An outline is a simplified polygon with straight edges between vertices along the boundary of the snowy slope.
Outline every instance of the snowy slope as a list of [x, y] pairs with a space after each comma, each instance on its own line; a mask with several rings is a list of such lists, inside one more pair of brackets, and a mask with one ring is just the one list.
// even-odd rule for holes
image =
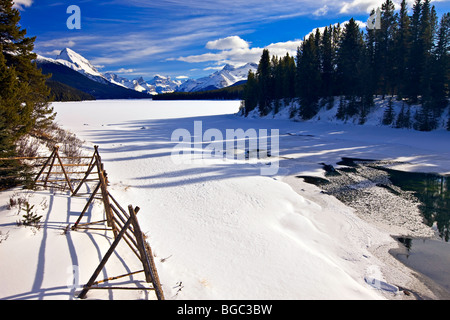
[[[343, 156], [370, 158], [409, 159], [411, 170], [449, 171], [448, 132], [421, 133], [369, 125], [365, 126], [320, 122], [297, 122], [281, 119], [259, 119], [236, 117], [240, 102], [182, 101], [124, 101], [115, 100], [75, 103], [53, 103], [59, 123], [85, 140], [86, 153], [91, 154], [93, 145], [98, 145], [110, 183], [109, 190], [122, 205], [132, 204], [141, 208], [138, 218], [152, 248], [158, 273], [167, 299], [246, 299], [250, 300], [305, 299], [413, 299], [395, 288], [399, 286], [411, 289], [431, 298], [436, 297], [412, 272], [388, 254], [388, 250], [396, 246], [391, 233], [358, 217], [353, 210], [315, 187], [295, 177], [299, 175], [321, 175], [321, 162], [334, 164]], [[62, 232], [63, 228], [75, 222], [87, 199], [72, 198], [66, 193], [43, 191], [28, 196], [29, 200], [43, 216], [43, 227], [38, 231], [16, 226], [17, 210], [8, 210], [4, 204], [0, 209], [0, 255], [5, 257], [0, 265], [0, 299], [74, 299], [81, 286], [85, 284], [111, 244], [111, 236], [101, 232]], [[274, 176], [260, 176], [260, 169], [265, 163], [237, 163], [229, 160], [176, 163], [171, 156], [175, 144], [171, 138], [175, 130], [182, 128], [194, 135], [194, 121], [201, 121], [205, 135], [207, 129], [216, 129], [224, 133], [229, 129], [278, 129], [280, 134], [280, 171]], [[139, 266], [126, 264], [133, 256], [132, 252], [120, 249], [107, 265], [100, 279], [138, 270]], [[88, 293], [88, 299], [154, 299], [141, 292], [99, 290]], [[96, 203], [86, 219], [97, 221], [102, 212], [101, 203]], [[0, 194], [1, 203], [8, 203], [9, 198], [24, 191], [12, 190]], [[431, 230], [419, 221], [415, 226], [415, 233], [429, 234]]]
[[212, 74], [206, 77], [194, 80], [195, 79], [190, 79], [180, 85], [177, 91], [184, 92], [193, 92], [205, 90], [218, 89], [224, 88], [232, 85], [240, 81], [248, 79], [247, 78], [249, 70], [256, 72], [257, 64], [253, 63], [249, 63], [243, 66], [235, 67], [230, 65], [226, 65], [223, 69]]
[[[360, 117], [357, 115], [347, 119], [339, 119], [336, 117], [339, 107], [340, 101], [339, 97], [334, 97], [334, 104], [330, 107], [322, 106], [316, 115], [311, 119], [305, 122], [310, 122], [314, 123], [319, 122], [338, 124], [343, 124], [360, 126]], [[267, 116], [263, 118], [270, 119], [281, 119], [295, 121], [300, 121], [304, 122], [299, 115], [298, 112], [300, 105], [297, 99], [293, 99], [286, 104], [286, 100], [281, 100], [278, 113], [274, 113], [273, 109]], [[366, 118], [363, 126], [383, 126], [382, 121], [385, 112], [389, 104], [390, 97], [385, 97], [385, 100], [380, 96], [376, 96], [374, 100], [374, 104]], [[414, 117], [420, 110], [422, 108], [420, 104], [409, 106], [406, 102], [398, 101], [394, 98], [392, 101], [394, 122], [387, 127], [395, 127], [395, 123], [400, 113], [407, 113], [409, 109], [411, 126], [413, 126], [415, 120]], [[437, 129], [446, 130], [447, 126], [447, 122], [450, 117], [450, 107], [448, 107], [437, 121]], [[259, 118], [260, 116], [259, 110], [256, 108], [250, 112], [249, 117], [252, 118]], [[294, 115], [292, 119], [290, 115]]]

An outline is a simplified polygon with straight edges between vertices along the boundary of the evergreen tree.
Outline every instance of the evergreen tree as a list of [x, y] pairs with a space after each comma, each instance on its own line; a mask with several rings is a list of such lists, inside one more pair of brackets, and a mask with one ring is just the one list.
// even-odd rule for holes
[[363, 43], [359, 28], [353, 17], [345, 27], [339, 49], [337, 59], [337, 75], [341, 90], [340, 91], [346, 96], [354, 96], [358, 94], [361, 77], [360, 78], [361, 57], [363, 53]]
[[422, 4], [421, 0], [416, 0], [413, 6], [413, 14], [410, 21], [410, 39], [411, 47], [409, 51], [408, 60], [408, 66], [407, 68], [408, 72], [407, 77], [408, 81], [406, 85], [407, 87], [406, 91], [409, 99], [410, 103], [414, 103], [418, 101], [418, 97], [421, 93], [421, 85], [422, 71], [424, 67], [423, 60], [424, 60], [421, 39], [421, 26]]
[[[35, 38], [26, 37], [26, 30], [22, 30], [19, 23], [20, 19], [20, 14], [18, 10], [13, 8], [13, 0], [0, 0], [0, 156], [5, 157], [15, 156], [16, 152], [15, 144], [20, 137], [29, 132], [34, 128], [44, 127], [52, 122], [54, 117], [53, 111], [48, 101], [50, 92], [45, 83], [46, 79], [33, 61], [37, 58], [33, 51]], [[7, 161], [0, 164], [1, 166], [9, 169], [0, 171], [3, 177], [0, 181], [1, 187], [9, 187], [13, 185], [19, 173], [23, 171], [22, 165], [18, 162]]]
[[259, 63], [256, 76], [258, 83], [259, 92], [258, 93], [259, 101], [258, 101], [260, 113], [263, 116], [267, 115], [270, 111], [271, 107], [270, 105], [272, 96], [273, 89], [272, 84], [273, 84], [272, 77], [272, 72], [271, 68], [270, 55], [268, 50], [264, 49]]
[[295, 86], [296, 68], [295, 61], [294, 57], [292, 57], [287, 53], [280, 61], [281, 68], [282, 96], [284, 98], [295, 98]]
[[432, 109], [427, 105], [424, 105], [416, 112], [415, 116], [415, 120], [414, 127], [416, 130], [425, 131], [429, 131], [433, 130], [437, 128], [437, 121], [436, 117], [435, 117]]
[[345, 27], [339, 48], [337, 59], [337, 80], [339, 84], [341, 93], [345, 96], [348, 101], [345, 112], [345, 114], [351, 117], [360, 113], [360, 109], [363, 95], [366, 90], [365, 85], [368, 80], [365, 78], [367, 75], [367, 55], [365, 51], [365, 45], [359, 28], [353, 17]]
[[321, 83], [320, 62], [316, 38], [315, 34], [311, 34], [308, 38], [304, 40], [298, 51], [297, 60], [297, 81], [299, 81], [298, 92], [300, 100], [300, 115], [302, 119], [310, 119], [318, 112], [318, 103], [320, 96], [319, 92], [321, 88]]
[[322, 84], [320, 92], [322, 97], [329, 99], [333, 96], [334, 78], [334, 53], [332, 41], [332, 28], [325, 27], [320, 46], [320, 52], [321, 74], [321, 82]]
[[[1, 51], [0, 54], [0, 120], [1, 122], [0, 127], [5, 141], [2, 146], [10, 145], [2, 151], [9, 150], [8, 152], [12, 152], [16, 140], [17, 140], [28, 131], [32, 123], [30, 116], [32, 111], [29, 105], [23, 102], [25, 96], [29, 94], [30, 89], [27, 83], [20, 81], [14, 67], [7, 66], [5, 57]], [[0, 51], [2, 47], [0, 44]], [[6, 155], [1, 156], [5, 157]]]
[[406, 107], [408, 108], [405, 112], [405, 103], [403, 102], [401, 110], [397, 118], [395, 125], [396, 128], [411, 128], [411, 111], [409, 106]]
[[392, 98], [392, 96], [389, 100], [388, 106], [384, 112], [382, 123], [384, 125], [390, 125], [393, 123], [395, 115], [394, 112]]
[[382, 4], [381, 13], [381, 30], [374, 30], [375, 45], [374, 64], [373, 71], [376, 76], [376, 85], [382, 95], [394, 93], [394, 61], [392, 57], [394, 53], [394, 35], [397, 28], [397, 20], [394, 3], [390, 0], [386, 0], [386, 2]]
[[252, 70], [249, 70], [247, 83], [246, 83], [244, 91], [244, 95], [245, 107], [244, 112], [245, 116], [248, 116], [249, 112], [255, 109], [257, 106], [259, 100], [258, 97], [258, 91], [259, 91], [257, 82], [256, 77]]
[[20, 28], [20, 14], [18, 10], [13, 8], [13, 0], [0, 0], [0, 43], [7, 66], [14, 68], [20, 82], [28, 85], [29, 91], [21, 96], [21, 103], [26, 105], [27, 114], [23, 116], [29, 118], [24, 124], [23, 131], [30, 130], [35, 127], [43, 127], [48, 125], [53, 121], [54, 117], [53, 110], [48, 101], [50, 92], [45, 83], [47, 77], [42, 74], [35, 64], [36, 54], [33, 53], [35, 37], [26, 37], [26, 30]]
[[404, 119], [404, 126], [402, 127], [407, 128], [408, 128], [408, 129], [412, 127], [411, 112], [411, 108], [409, 105]]
[[271, 61], [271, 80], [272, 94], [271, 99], [275, 100], [275, 109], [276, 107], [275, 113], [279, 112], [278, 111], [278, 100], [282, 98], [283, 92], [283, 74], [284, 70], [283, 69], [282, 60], [277, 57], [278, 56], [272, 56]]
[[399, 114], [398, 115], [395, 123], [395, 127], [398, 128], [404, 128], [405, 116], [404, 104], [403, 104]]
[[[371, 29], [368, 27], [366, 27], [365, 42], [366, 51], [366, 55], [368, 62], [370, 66], [371, 73], [365, 81], [370, 82], [372, 92], [377, 93], [380, 74], [377, 70], [376, 65], [380, 61], [376, 56], [379, 46], [377, 44], [376, 33], [379, 31], [375, 29]], [[371, 15], [375, 15], [375, 10], [372, 10]]]
[[436, 118], [441, 116], [448, 103], [447, 96], [448, 98], [448, 89], [450, 70], [450, 13], [445, 13], [442, 18], [437, 38], [437, 43], [433, 52], [432, 64], [430, 68], [431, 79], [430, 80], [430, 95], [428, 100], [429, 106], [433, 111]]
[[0, 157], [14, 156], [14, 143], [20, 135], [24, 122], [26, 123], [27, 119], [23, 119], [22, 114], [27, 114], [26, 110], [20, 110], [24, 107], [21, 103], [21, 93], [29, 90], [26, 86], [18, 81], [16, 71], [11, 67], [7, 67], [4, 55], [0, 51]]
[[[334, 96], [340, 96], [340, 103], [336, 116], [342, 120], [359, 115], [359, 123], [363, 124], [374, 103], [374, 94], [397, 96], [398, 101], [407, 101], [409, 105], [420, 102], [422, 106], [415, 114], [414, 128], [420, 130], [432, 130], [437, 127], [438, 119], [448, 105], [450, 82], [450, 13], [443, 15], [438, 28], [436, 11], [430, 0], [415, 0], [412, 16], [408, 15], [407, 0], [401, 0], [400, 11], [396, 14], [393, 0], [385, 0], [382, 6], [381, 28], [374, 30], [367, 28], [364, 35], [353, 18], [341, 29], [340, 25], [326, 27], [322, 34], [318, 28], [298, 47], [296, 60], [288, 55], [282, 58], [270, 57], [267, 50], [263, 52], [257, 74], [255, 79], [251, 79], [249, 87], [257, 87], [258, 104], [262, 115], [267, 114], [274, 103], [277, 112], [280, 99], [298, 97], [300, 102], [300, 116], [304, 119], [309, 119], [317, 113], [321, 104], [334, 105]], [[412, 128], [411, 108], [403, 106], [401, 111], [395, 120], [391, 99], [383, 118], [383, 123], [402, 128]]]
[[437, 20], [436, 13], [433, 5], [430, 9], [430, 0], [425, 0], [422, 7], [421, 26], [420, 41], [419, 42], [422, 47], [421, 49], [421, 53], [423, 68], [420, 80], [422, 88], [422, 102], [426, 102], [428, 103], [431, 99], [431, 85], [433, 68], [433, 56], [432, 54], [435, 41], [436, 30]]
[[[23, 114], [27, 114], [27, 107], [21, 103], [23, 95], [27, 93], [29, 89], [26, 84], [19, 82], [14, 67], [7, 67], [5, 59], [0, 49], [0, 158], [3, 158], [16, 156], [16, 151], [15, 142], [21, 135], [26, 125], [22, 124], [28, 120], [23, 118]], [[0, 161], [2, 179], [0, 179], [0, 189], [14, 185], [22, 169], [18, 161], [11, 161]]]
[[408, 57], [411, 44], [410, 41], [410, 19], [408, 13], [407, 3], [406, 0], [402, 0], [400, 10], [398, 17], [398, 27], [395, 33], [394, 38], [394, 46], [395, 48], [392, 57], [394, 68], [394, 80], [396, 84], [397, 90], [397, 96], [399, 100], [403, 98], [406, 94], [407, 73]]

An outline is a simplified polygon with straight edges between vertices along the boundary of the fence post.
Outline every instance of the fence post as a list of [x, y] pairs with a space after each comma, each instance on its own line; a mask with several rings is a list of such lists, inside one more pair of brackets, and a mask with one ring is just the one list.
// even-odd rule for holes
[[131, 225], [133, 221], [133, 217], [130, 217], [124, 226], [115, 239], [113, 243], [110, 248], [105, 255], [97, 268], [94, 272], [87, 284], [84, 287], [84, 288], [78, 297], [81, 299], [85, 298], [87, 293], [94, 283], [99, 274], [106, 264], [106, 263], [112, 254], [122, 238], [130, 225]]

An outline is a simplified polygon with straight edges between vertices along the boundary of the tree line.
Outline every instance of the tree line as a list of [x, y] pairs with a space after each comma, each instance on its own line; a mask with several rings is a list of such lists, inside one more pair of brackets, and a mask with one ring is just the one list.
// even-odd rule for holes
[[[300, 107], [290, 116], [299, 116], [305, 120], [313, 118], [322, 106], [333, 107], [335, 97], [339, 97], [339, 105], [336, 116], [340, 119], [358, 117], [361, 124], [365, 122], [368, 114], [374, 106], [374, 96], [379, 95], [390, 100], [383, 123], [403, 127], [414, 126], [417, 130], [427, 131], [435, 129], [438, 125], [438, 120], [443, 114], [448, 105], [450, 73], [450, 13], [445, 13], [439, 20], [435, 7], [430, 4], [431, 0], [416, 0], [409, 15], [406, 0], [401, 1], [400, 11], [396, 12], [394, 4], [391, 0], [387, 0], [382, 4], [379, 29], [366, 27], [363, 31], [353, 18], [343, 26], [339, 24], [316, 30], [306, 37], [298, 48], [296, 56], [272, 57], [267, 49], [263, 51], [256, 73], [250, 71], [244, 94], [245, 105], [244, 110], [245, 115], [259, 106], [261, 116], [278, 111], [280, 103], [283, 99], [298, 99]], [[392, 113], [392, 98], [406, 103], [397, 119]], [[418, 112], [412, 116], [409, 109], [412, 104], [420, 105]], [[450, 131], [450, 118], [447, 126]]]
[[243, 100], [244, 84], [240, 84], [218, 89], [205, 91], [191, 92], [177, 92], [167, 93], [155, 95], [151, 98], [154, 100]]

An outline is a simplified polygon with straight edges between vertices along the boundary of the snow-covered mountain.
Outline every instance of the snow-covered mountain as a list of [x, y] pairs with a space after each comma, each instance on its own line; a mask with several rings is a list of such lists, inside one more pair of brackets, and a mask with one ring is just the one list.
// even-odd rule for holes
[[64, 65], [76, 71], [81, 73], [86, 76], [92, 80], [102, 83], [107, 83], [108, 81], [103, 74], [98, 71], [88, 60], [79, 54], [69, 48], [64, 48], [60, 53], [55, 59], [59, 63]]
[[148, 94], [129, 89], [121, 85], [117, 85], [109, 81], [86, 59], [70, 50], [64, 49], [56, 59], [48, 58], [38, 55], [36, 60], [37, 66], [41, 69], [43, 74], [51, 75], [49, 80], [53, 81], [49, 85], [52, 90], [56, 90], [57, 95], [61, 96], [65, 94], [61, 88], [61, 84], [67, 86], [66, 90], [75, 89], [88, 94], [96, 99], [149, 99]]
[[117, 85], [140, 92], [141, 92], [151, 93], [154, 89], [149, 87], [142, 77], [132, 80], [122, 77], [110, 72], [108, 72], [104, 74], [107, 80]]
[[240, 67], [236, 67], [226, 64], [223, 69], [203, 78], [184, 81], [174, 80], [167, 76], [156, 75], [153, 79], [147, 81], [140, 77], [131, 80], [111, 72], [102, 73], [87, 59], [78, 53], [69, 48], [64, 48], [55, 59], [47, 58], [40, 56], [37, 59], [45, 60], [61, 64], [69, 68], [82, 74], [90, 79], [100, 83], [107, 84], [111, 83], [129, 89], [153, 95], [175, 92], [191, 92], [202, 91], [225, 88], [247, 79], [248, 71], [256, 72], [257, 64], [253, 63], [249, 63]]
[[165, 93], [170, 93], [176, 91], [183, 82], [179, 80], [173, 80], [169, 77], [167, 77], [159, 75], [155, 75], [153, 79], [148, 82], [149, 85], [154, 87], [154, 91], [158, 94]]
[[104, 74], [104, 75], [108, 81], [109, 81], [114, 84], [130, 89], [132, 89], [138, 91], [140, 90], [136, 90], [135, 85], [132, 81], [126, 78], [122, 77], [110, 72], [108, 72]]
[[74, 70], [82, 74], [90, 79], [104, 84], [111, 83], [129, 89], [154, 95], [162, 93], [167, 93], [174, 92], [181, 85], [181, 81], [173, 80], [169, 77], [165, 77], [157, 75], [151, 80], [147, 82], [141, 76], [132, 80], [119, 76], [117, 74], [110, 72], [102, 73], [87, 59], [78, 53], [69, 48], [64, 48], [55, 59], [47, 58], [40, 56], [37, 59], [45, 60], [61, 64]]
[[141, 77], [131, 80], [117, 75], [109, 72], [105, 73], [105, 77], [111, 82], [118, 85], [141, 92], [144, 92], [149, 94], [154, 95], [165, 93], [170, 93], [175, 91], [182, 83], [181, 81], [173, 80], [169, 77], [165, 77], [160, 75], [156, 75], [153, 79], [149, 81], [145, 81], [143, 77]]
[[184, 92], [192, 92], [210, 90], [215, 89], [219, 89], [231, 86], [240, 81], [247, 80], [249, 70], [256, 72], [258, 66], [254, 63], [248, 63], [243, 66], [235, 67], [229, 64], [225, 65], [223, 69], [212, 74], [206, 77], [201, 78], [196, 80], [190, 79], [185, 82], [178, 87], [177, 91]]

